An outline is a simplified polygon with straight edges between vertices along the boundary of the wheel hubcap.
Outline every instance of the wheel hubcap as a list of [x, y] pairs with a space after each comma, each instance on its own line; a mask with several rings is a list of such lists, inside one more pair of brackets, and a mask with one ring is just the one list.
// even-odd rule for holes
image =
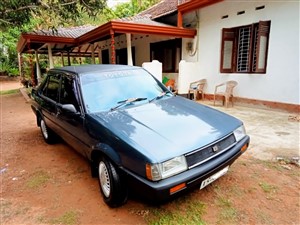
[[109, 197], [111, 188], [110, 184], [110, 180], [107, 168], [105, 164], [101, 161], [99, 165], [99, 177], [101, 188], [105, 197]]
[[48, 140], [48, 133], [46, 125], [44, 121], [45, 120], [41, 120], [41, 129], [42, 133], [46, 140], [47, 138]]

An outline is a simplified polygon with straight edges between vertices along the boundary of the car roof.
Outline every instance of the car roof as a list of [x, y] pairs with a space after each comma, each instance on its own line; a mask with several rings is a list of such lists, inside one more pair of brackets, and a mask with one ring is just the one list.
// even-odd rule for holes
[[88, 64], [86, 65], [67, 66], [64, 67], [51, 69], [57, 71], [57, 70], [67, 72], [79, 74], [83, 74], [93, 72], [103, 72], [120, 71], [136, 69], [140, 69], [142, 67], [124, 65], [110, 64]]

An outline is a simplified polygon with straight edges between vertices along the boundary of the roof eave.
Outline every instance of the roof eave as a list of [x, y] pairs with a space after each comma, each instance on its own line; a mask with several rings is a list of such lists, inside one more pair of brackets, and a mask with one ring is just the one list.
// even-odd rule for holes
[[177, 28], [179, 27], [163, 26], [150, 25], [131, 23], [125, 22], [113, 21], [112, 27], [115, 33], [129, 33], [148, 34], [157, 35], [168, 36], [172, 36], [186, 38], [192, 38], [196, 35], [197, 31], [195, 29]]
[[208, 6], [225, 0], [194, 0], [178, 5], [178, 11], [182, 13], [183, 14]]
[[71, 44], [76, 44], [76, 39], [74, 38], [60, 37], [54, 36], [50, 36], [34, 34], [23, 33], [19, 39], [17, 46], [17, 51], [21, 54], [24, 50], [26, 46], [26, 44], [43, 42], [46, 43], [52, 43]]
[[22, 37], [24, 36], [22, 35], [21, 35], [18, 41], [17, 46], [17, 51], [18, 53], [22, 53], [26, 44], [26, 39]]
[[197, 31], [194, 29], [189, 29], [174, 27], [162, 26], [158, 26], [145, 24], [141, 24], [119, 21], [111, 21], [83, 35], [77, 39], [78, 43], [94, 42], [105, 36], [110, 35], [110, 32], [116, 33], [120, 33], [143, 34], [150, 34], [155, 35], [170, 36], [186, 38], [192, 38], [196, 35]]

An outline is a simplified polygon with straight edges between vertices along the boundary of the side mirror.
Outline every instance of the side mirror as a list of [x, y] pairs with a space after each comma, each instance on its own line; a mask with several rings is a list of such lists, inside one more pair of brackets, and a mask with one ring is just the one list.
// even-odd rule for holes
[[80, 114], [77, 110], [73, 104], [65, 104], [61, 105], [61, 107], [62, 111], [66, 113], [78, 115]]

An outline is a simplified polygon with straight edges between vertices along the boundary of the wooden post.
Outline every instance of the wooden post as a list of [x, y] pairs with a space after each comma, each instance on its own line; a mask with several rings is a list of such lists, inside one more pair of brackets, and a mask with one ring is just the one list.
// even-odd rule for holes
[[182, 12], [180, 11], [178, 11], [177, 22], [177, 27], [182, 28]]
[[95, 54], [94, 47], [94, 43], [92, 43], [91, 46], [92, 50], [91, 48], [92, 53], [91, 51], [92, 64], [95, 64]]
[[114, 35], [114, 31], [112, 30], [110, 30], [111, 40], [111, 64], [116, 64], [115, 57], [116, 54], [115, 49], [115, 44]]
[[63, 51], [62, 53], [61, 51], [61, 56], [62, 66], [65, 66], [64, 61]]
[[32, 55], [30, 55], [29, 58], [30, 65], [31, 71], [31, 80], [32, 86], [36, 86], [34, 75], [34, 71], [33, 62]]
[[69, 50], [67, 53], [68, 57], [68, 66], [71, 66], [70, 54]]
[[99, 60], [99, 64], [102, 64], [102, 53], [101, 48], [99, 48], [98, 55]]

